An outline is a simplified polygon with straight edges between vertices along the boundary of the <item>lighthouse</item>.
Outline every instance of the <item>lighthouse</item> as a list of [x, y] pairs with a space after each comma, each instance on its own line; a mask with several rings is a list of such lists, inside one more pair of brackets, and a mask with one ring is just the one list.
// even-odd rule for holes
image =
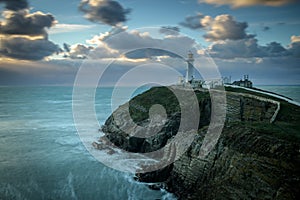
[[193, 54], [190, 50], [188, 54], [188, 59], [186, 60], [188, 65], [187, 68], [185, 80], [186, 84], [187, 83], [191, 81], [192, 81], [194, 74], [194, 69], [193, 65], [194, 59]]

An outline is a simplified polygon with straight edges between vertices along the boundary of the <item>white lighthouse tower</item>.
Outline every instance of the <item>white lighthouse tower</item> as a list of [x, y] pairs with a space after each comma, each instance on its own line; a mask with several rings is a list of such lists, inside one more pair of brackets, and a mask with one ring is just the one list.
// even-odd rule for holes
[[187, 83], [190, 81], [192, 81], [194, 74], [194, 69], [193, 65], [194, 59], [193, 54], [190, 50], [188, 54], [188, 59], [186, 60], [188, 65], [187, 68], [185, 80], [186, 84]]

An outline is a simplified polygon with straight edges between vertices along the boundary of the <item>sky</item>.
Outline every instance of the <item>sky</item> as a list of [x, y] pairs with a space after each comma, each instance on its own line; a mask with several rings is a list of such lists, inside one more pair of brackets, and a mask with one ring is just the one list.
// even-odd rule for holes
[[[183, 58], [190, 50], [198, 57], [208, 57], [209, 62], [203, 62], [203, 71], [208, 71], [216, 66], [222, 76], [231, 76], [233, 80], [237, 80], [247, 73], [255, 85], [291, 85], [300, 84], [300, 4], [298, 0], [162, 0], [21, 0], [0, 0], [0, 85], [73, 85], [77, 73], [83, 65], [91, 64], [105, 70], [105, 75], [100, 82], [104, 86], [114, 85], [118, 79], [137, 66], [152, 63], [167, 65], [181, 73], [185, 74], [186, 64]], [[166, 70], [162, 69], [157, 75], [177, 82], [178, 77], [171, 77]], [[148, 76], [142, 73], [138, 77]], [[108, 62], [112, 63], [106, 70]], [[146, 66], [151, 69], [151, 64]]]

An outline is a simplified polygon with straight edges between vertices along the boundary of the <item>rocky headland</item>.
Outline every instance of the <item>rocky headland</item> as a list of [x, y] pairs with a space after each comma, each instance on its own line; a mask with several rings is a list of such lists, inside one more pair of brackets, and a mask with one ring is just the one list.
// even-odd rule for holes
[[[173, 193], [180, 199], [299, 199], [300, 177], [300, 107], [280, 99], [240, 88], [234, 88], [226, 87], [226, 114], [224, 126], [216, 144], [206, 157], [198, 157], [210, 123], [213, 109], [211, 95], [206, 89], [194, 90], [197, 98], [200, 117], [198, 128], [193, 135], [191, 143], [187, 150], [179, 159], [162, 169], [146, 173], [137, 173], [137, 179], [144, 182], [157, 183], [157, 187], [162, 187]], [[155, 87], [129, 100], [127, 104], [120, 106], [107, 120], [102, 128], [106, 138], [115, 145], [127, 151], [144, 153], [158, 150], [167, 144], [178, 132], [181, 116], [180, 104], [172, 91], [165, 87]], [[166, 117], [163, 121], [158, 118], [156, 126], [149, 122], [149, 109], [156, 104], [163, 106], [166, 111]], [[128, 105], [131, 119], [140, 126], [145, 127], [158, 133], [145, 138], [134, 137], [139, 134], [139, 130], [131, 128], [126, 112]]]

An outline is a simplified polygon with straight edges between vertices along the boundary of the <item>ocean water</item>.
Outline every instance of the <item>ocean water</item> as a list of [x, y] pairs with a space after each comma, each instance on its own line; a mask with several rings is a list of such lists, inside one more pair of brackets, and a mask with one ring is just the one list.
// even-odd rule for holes
[[[99, 200], [128, 199], [132, 200], [147, 199], [151, 200], [158, 199], [175, 199], [172, 195], [164, 191], [157, 191], [149, 189], [145, 184], [137, 182], [133, 180], [133, 175], [117, 171], [105, 166], [91, 156], [82, 143], [76, 131], [74, 124], [72, 110], [72, 87], [0, 87], [0, 199], [65, 199], [95, 199]], [[97, 118], [102, 125], [111, 112], [110, 103], [111, 88], [99, 88], [97, 92], [96, 102]], [[95, 138], [98, 138], [98, 127], [94, 128]]]
[[289, 86], [283, 85], [257, 85], [259, 86], [255, 86], [255, 87], [268, 91], [283, 95], [292, 99], [297, 102], [300, 102], [300, 85], [287, 85]]
[[[176, 199], [172, 195], [164, 191], [150, 190], [145, 184], [134, 181], [133, 175], [117, 171], [106, 166], [91, 156], [82, 143], [78, 135], [73, 121], [72, 104], [72, 87], [0, 87], [0, 199], [65, 199], [71, 199], [124, 200], [128, 199], [133, 200]], [[98, 88], [96, 95], [96, 103], [95, 107], [99, 123], [103, 124], [105, 120], [111, 113], [111, 100], [112, 88]], [[259, 86], [259, 88], [282, 94], [300, 102], [299, 86]], [[93, 136], [92, 141], [98, 137], [98, 127], [94, 126], [91, 130]], [[140, 88], [137, 93], [141, 92], [148, 88]], [[126, 98], [119, 101], [125, 102]]]

